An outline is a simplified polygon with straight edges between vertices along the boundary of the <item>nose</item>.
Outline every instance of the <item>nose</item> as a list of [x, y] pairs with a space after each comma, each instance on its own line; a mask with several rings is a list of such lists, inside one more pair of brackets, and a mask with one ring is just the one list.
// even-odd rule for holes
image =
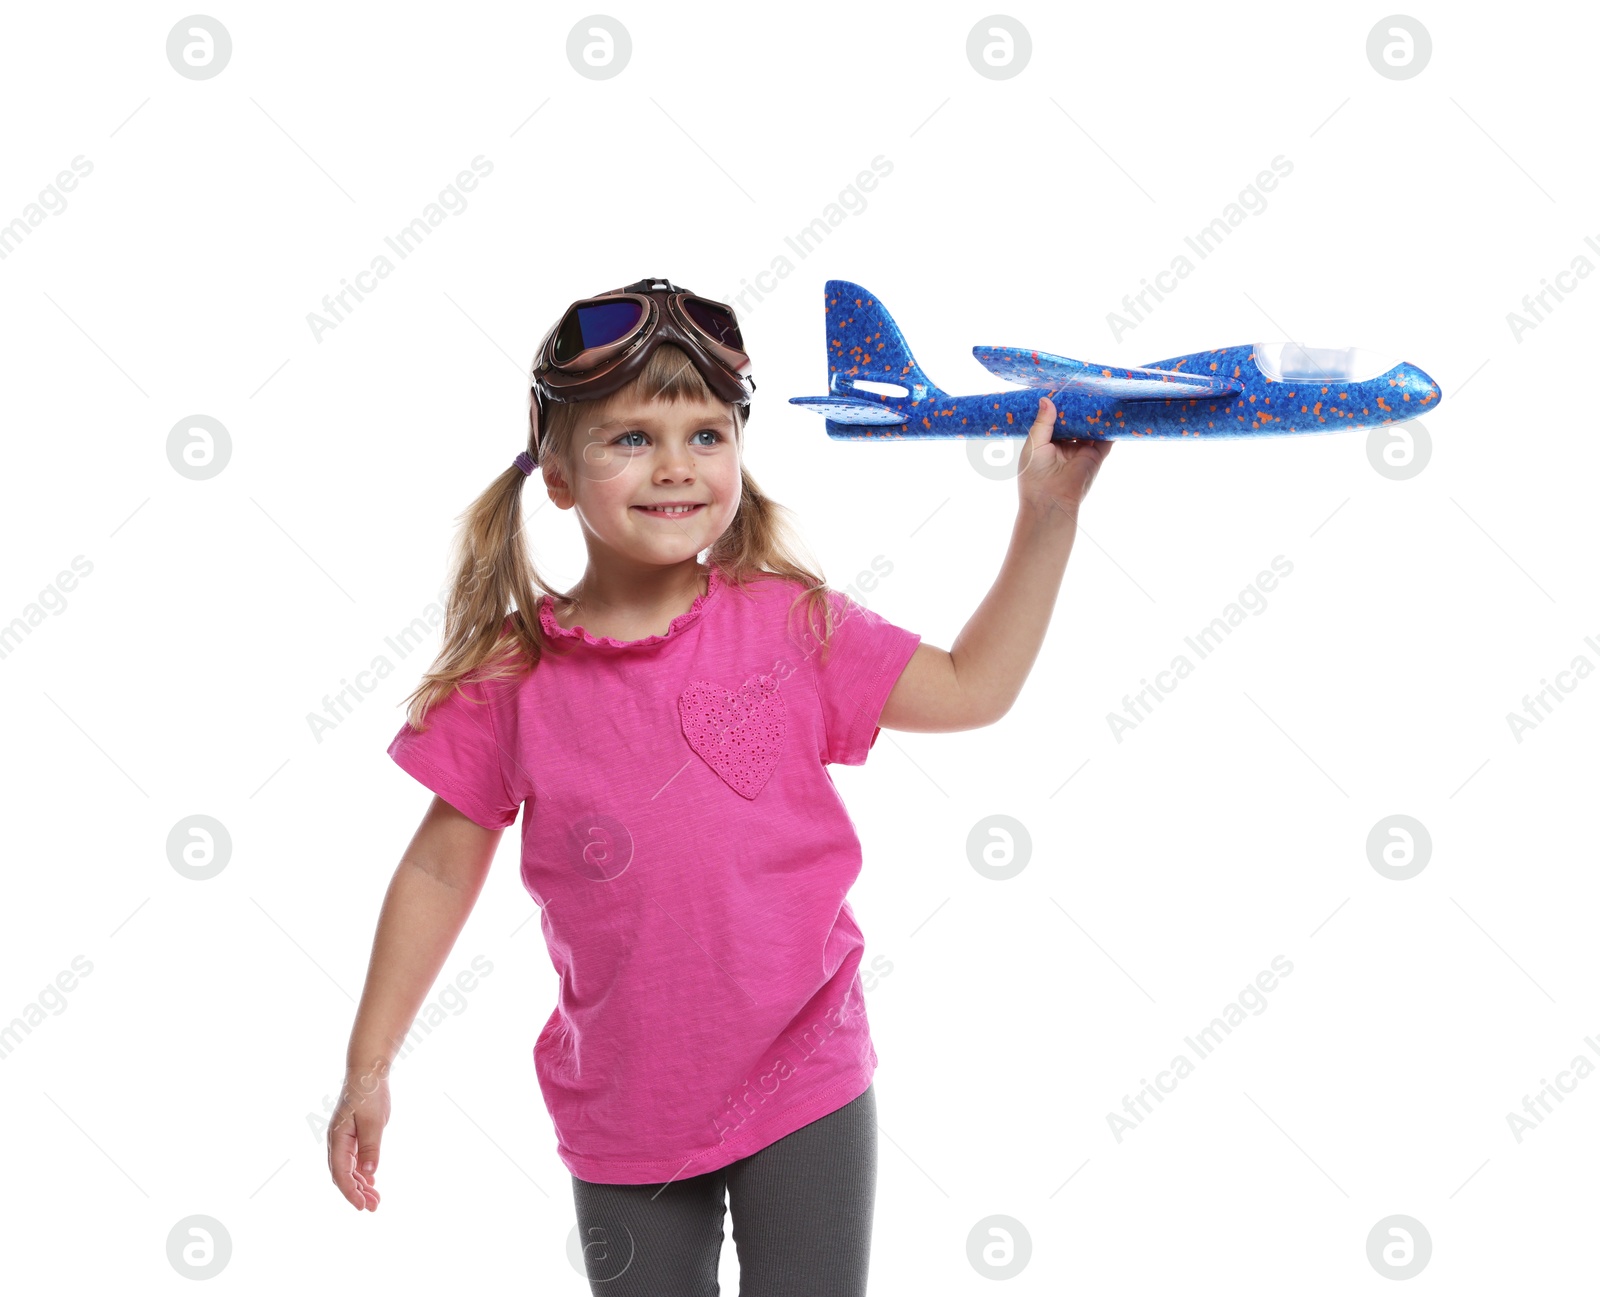
[[1440, 399], [1440, 389], [1431, 376], [1415, 365], [1405, 362], [1399, 366], [1397, 384], [1402, 390], [1402, 400], [1411, 404], [1412, 408], [1426, 408]]
[[653, 480], [658, 483], [679, 482], [692, 482], [695, 476], [693, 456], [689, 447], [664, 440], [656, 454], [653, 469]]

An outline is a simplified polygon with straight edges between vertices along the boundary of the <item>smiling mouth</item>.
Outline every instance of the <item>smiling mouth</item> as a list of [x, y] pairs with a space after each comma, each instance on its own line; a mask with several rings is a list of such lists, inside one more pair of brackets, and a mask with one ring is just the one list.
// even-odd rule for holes
[[678, 519], [693, 517], [705, 507], [703, 503], [686, 508], [666, 509], [642, 506], [632, 506], [633, 509], [652, 517]]

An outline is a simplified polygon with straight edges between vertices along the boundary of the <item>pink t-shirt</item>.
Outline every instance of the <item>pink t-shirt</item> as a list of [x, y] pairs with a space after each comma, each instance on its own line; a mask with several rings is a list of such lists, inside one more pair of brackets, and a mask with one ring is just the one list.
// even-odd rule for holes
[[542, 913], [542, 930], [560, 982], [558, 1001], [533, 1048], [536, 1071], [564, 1165], [578, 1178], [601, 1183], [654, 1183], [698, 1175], [730, 1164], [848, 1103], [867, 1089], [876, 1066], [858, 972], [864, 941], [845, 897], [862, 864], [860, 840], [825, 765], [865, 763], [886, 698], [921, 640], [836, 591], [828, 591], [835, 626], [825, 660], [805, 622], [800, 583], [776, 576], [731, 586], [713, 563], [706, 592], [661, 635], [625, 642], [558, 625], [547, 596], [538, 609], [548, 648], [537, 667], [519, 680], [469, 684], [433, 709], [421, 734], [405, 725], [387, 751], [400, 766], [484, 828], [507, 828], [523, 805], [522, 879]]

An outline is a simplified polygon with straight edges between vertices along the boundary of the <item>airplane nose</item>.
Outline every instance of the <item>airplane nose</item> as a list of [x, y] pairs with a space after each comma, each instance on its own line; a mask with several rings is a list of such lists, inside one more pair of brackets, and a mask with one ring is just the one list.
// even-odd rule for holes
[[1437, 383], [1422, 369], [1408, 362], [1397, 366], [1391, 381], [1396, 388], [1399, 399], [1397, 406], [1409, 413], [1419, 413], [1424, 409], [1431, 409], [1443, 398]]

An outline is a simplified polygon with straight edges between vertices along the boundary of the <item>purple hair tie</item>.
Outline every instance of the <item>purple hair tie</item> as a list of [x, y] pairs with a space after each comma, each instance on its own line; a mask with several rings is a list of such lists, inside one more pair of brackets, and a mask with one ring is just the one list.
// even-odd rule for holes
[[516, 456], [514, 463], [522, 472], [525, 476], [531, 475], [535, 467], [535, 461], [527, 451], [523, 451]]

